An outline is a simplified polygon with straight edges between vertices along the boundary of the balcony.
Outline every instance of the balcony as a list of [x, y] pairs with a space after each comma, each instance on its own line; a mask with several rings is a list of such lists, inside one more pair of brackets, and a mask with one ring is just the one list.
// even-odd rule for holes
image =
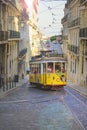
[[0, 31], [0, 41], [7, 41], [8, 39], [8, 32], [6, 31]]
[[82, 28], [81, 30], [80, 28], [80, 33], [79, 34], [80, 38], [84, 38], [87, 39], [87, 28]]
[[11, 30], [9, 30], [8, 35], [8, 39], [12, 39], [11, 40], [13, 39], [18, 40], [20, 39], [20, 32]]
[[63, 17], [61, 23], [62, 21], [62, 25], [65, 21], [66, 23], [68, 19], [68, 14]]
[[63, 40], [68, 40], [68, 36], [66, 35], [67, 36], [63, 36]]
[[85, 4], [87, 1], [87, 0], [80, 0], [80, 4]]
[[19, 58], [24, 56], [27, 52], [27, 48], [22, 49], [19, 53]]
[[87, 57], [87, 51], [84, 53], [85, 57]]
[[77, 26], [81, 25], [80, 24], [80, 18], [76, 18], [76, 19], [70, 22], [69, 22], [68, 26], [69, 28]]
[[27, 10], [24, 10], [21, 12], [22, 16], [22, 20], [23, 22], [25, 18], [26, 19], [29, 20], [29, 16], [27, 12], [25, 11]]
[[87, 51], [83, 52], [84, 59], [85, 58], [87, 58]]
[[68, 7], [71, 3], [75, 2], [75, 0], [67, 0]]
[[79, 53], [79, 47], [78, 47], [74, 45], [68, 45], [68, 50], [76, 54], [77, 56]]
[[[1, 77], [0, 81], [1, 79], [0, 83], [1, 81], [0, 88], [2, 89], [2, 93], [3, 92], [9, 91], [9, 90], [14, 88], [15, 86], [16, 88], [16, 83], [14, 79], [14, 76], [10, 77], [9, 78], [8, 74], [1, 73], [1, 75], [0, 79]], [[1, 95], [2, 95], [2, 94], [1, 93]]]

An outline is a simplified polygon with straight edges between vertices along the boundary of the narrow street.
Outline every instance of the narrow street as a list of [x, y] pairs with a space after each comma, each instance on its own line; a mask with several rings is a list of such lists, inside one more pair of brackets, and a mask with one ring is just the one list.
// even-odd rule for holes
[[[0, 0], [0, 130], [87, 130], [87, 19], [87, 0]], [[55, 91], [51, 91], [55, 88], [56, 90], [58, 86], [63, 88]], [[38, 89], [33, 85], [30, 84], [38, 84]], [[52, 89], [52, 90], [42, 90], [44, 88]], [[39, 86], [43, 88], [42, 89], [39, 88]]]
[[68, 87], [64, 87], [64, 89], [56, 91], [50, 91], [42, 90], [38, 89], [33, 86], [29, 85], [29, 84], [27, 81], [25, 84], [21, 86], [16, 89], [11, 93], [4, 97], [0, 99], [0, 130], [87, 130], [87, 98], [80, 95], [80, 94]]

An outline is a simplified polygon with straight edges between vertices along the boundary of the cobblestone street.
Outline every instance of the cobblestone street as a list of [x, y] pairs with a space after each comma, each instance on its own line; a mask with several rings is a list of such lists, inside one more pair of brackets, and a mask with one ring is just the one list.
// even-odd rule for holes
[[[28, 81], [27, 83], [26, 83], [20, 87], [19, 87], [11, 93], [4, 97], [0, 99], [0, 130], [76, 130], [83, 130], [87, 129], [86, 124], [87, 124], [87, 120], [86, 118], [84, 124], [80, 121], [87, 117], [87, 113], [86, 111], [87, 106], [84, 105], [84, 110], [82, 111], [83, 105], [81, 109], [77, 110], [81, 102], [77, 103], [77, 101], [74, 97], [74, 99], [72, 99], [72, 95], [66, 90], [68, 90], [67, 86], [64, 90], [56, 91], [46, 91], [38, 89], [29, 85]], [[80, 112], [80, 116], [79, 114]]]
[[87, 0], [0, 0], [0, 130], [87, 130], [87, 19]]

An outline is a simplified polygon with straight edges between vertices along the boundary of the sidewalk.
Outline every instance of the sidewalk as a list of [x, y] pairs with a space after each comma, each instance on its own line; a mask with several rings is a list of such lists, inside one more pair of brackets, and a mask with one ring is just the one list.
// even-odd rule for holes
[[16, 86], [19, 87], [23, 85], [25, 83], [29, 81], [29, 75], [27, 75], [23, 78], [25, 79], [18, 80], [20, 81], [16, 83]]
[[22, 79], [17, 82], [16, 81], [16, 86], [4, 92], [3, 91], [1, 88], [0, 93], [0, 98], [5, 97], [3, 96], [7, 95], [13, 91], [15, 91], [13, 90], [21, 86], [27, 82], [29, 81], [29, 75], [27, 75], [23, 78], [25, 79]]
[[67, 82], [67, 86], [68, 86], [77, 91], [81, 94], [87, 97], [87, 87], [83, 86], [79, 86], [71, 83], [72, 82]]

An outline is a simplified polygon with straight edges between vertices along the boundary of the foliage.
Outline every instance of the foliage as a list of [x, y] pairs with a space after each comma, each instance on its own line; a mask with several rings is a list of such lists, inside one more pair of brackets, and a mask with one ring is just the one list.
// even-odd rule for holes
[[55, 40], [56, 40], [56, 36], [51, 36], [53, 37], [50, 37], [51, 42]]

